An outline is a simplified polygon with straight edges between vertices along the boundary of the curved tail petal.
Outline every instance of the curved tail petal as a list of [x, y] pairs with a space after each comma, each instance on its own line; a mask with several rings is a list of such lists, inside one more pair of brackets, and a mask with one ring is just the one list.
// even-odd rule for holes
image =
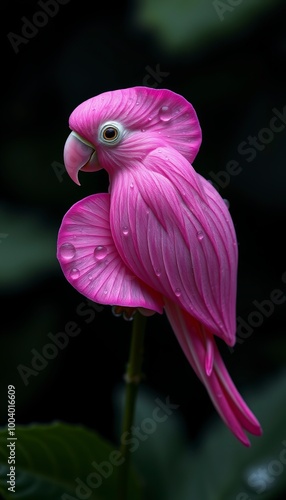
[[250, 442], [245, 431], [258, 436], [262, 434], [262, 430], [260, 425], [256, 418], [246, 404], [236, 388], [228, 373], [214, 340], [213, 335], [206, 330], [197, 320], [170, 301], [166, 301], [165, 310], [170, 323], [183, 350], [183, 351], [198, 377], [205, 386], [213, 403], [221, 418], [239, 440], [246, 446], [250, 446]]

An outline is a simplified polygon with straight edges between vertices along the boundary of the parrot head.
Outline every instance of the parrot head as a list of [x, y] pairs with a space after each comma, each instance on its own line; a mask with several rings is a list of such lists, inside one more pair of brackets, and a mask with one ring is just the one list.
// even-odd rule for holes
[[86, 100], [74, 109], [69, 118], [69, 125], [71, 132], [65, 144], [64, 151], [64, 162], [68, 173], [73, 181], [79, 185], [78, 174], [80, 170], [92, 172], [105, 168], [110, 175], [119, 170], [126, 168], [126, 163], [133, 159], [143, 161], [145, 156], [151, 151], [160, 146], [172, 147], [182, 154], [191, 164], [198, 153], [201, 143], [201, 130], [196, 113], [192, 105], [182, 96], [166, 89], [155, 89], [147, 87], [134, 87], [125, 89], [106, 92]]

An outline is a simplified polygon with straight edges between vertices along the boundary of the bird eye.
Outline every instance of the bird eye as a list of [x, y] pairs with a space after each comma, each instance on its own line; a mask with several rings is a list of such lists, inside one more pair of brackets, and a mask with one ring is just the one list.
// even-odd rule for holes
[[118, 134], [118, 130], [114, 127], [108, 127], [103, 130], [103, 138], [109, 141], [109, 140], [113, 140], [117, 138]]
[[100, 130], [99, 137], [100, 140], [106, 144], [108, 144], [112, 145], [118, 143], [119, 141], [122, 137], [122, 127], [121, 125], [117, 123], [111, 122], [112, 123], [107, 123], [102, 126]]

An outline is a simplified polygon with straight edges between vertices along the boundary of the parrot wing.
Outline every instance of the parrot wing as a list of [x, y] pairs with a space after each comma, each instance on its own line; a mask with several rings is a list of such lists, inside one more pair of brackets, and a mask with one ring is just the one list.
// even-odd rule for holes
[[162, 147], [150, 152], [142, 162], [132, 162], [132, 168], [126, 168], [113, 177], [111, 188], [110, 224], [115, 244], [122, 259], [140, 280], [182, 308], [203, 324], [211, 332], [219, 336], [229, 345], [235, 345], [236, 320], [235, 316], [236, 298], [237, 243], [234, 227], [228, 210], [224, 201], [212, 185], [196, 172], [191, 165], [182, 155], [172, 148]]
[[96, 194], [87, 197], [72, 206], [64, 217], [58, 233], [57, 256], [63, 272], [69, 282], [83, 295], [93, 301], [103, 304], [119, 305], [129, 307], [142, 307], [162, 313], [163, 303], [160, 294], [151, 289], [139, 280], [122, 261], [114, 244], [110, 229], [109, 216], [110, 194]]

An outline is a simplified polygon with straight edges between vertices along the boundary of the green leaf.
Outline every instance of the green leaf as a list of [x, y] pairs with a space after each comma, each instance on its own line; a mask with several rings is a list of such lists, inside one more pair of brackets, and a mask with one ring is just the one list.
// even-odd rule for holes
[[[14, 442], [8, 439], [7, 429], [1, 429], [0, 434], [0, 492], [5, 500], [17, 499], [30, 500], [77, 500], [81, 499], [98, 500], [116, 499], [117, 481], [122, 458], [114, 445], [104, 440], [94, 432], [80, 425], [71, 425], [59, 422], [55, 422], [49, 425], [16, 426], [15, 456], [16, 478], [15, 492], [8, 490], [7, 474], [11, 465], [8, 465], [9, 452], [6, 444]], [[138, 480], [135, 473], [131, 471], [130, 482], [130, 500], [140, 500], [141, 498]], [[14, 455], [11, 450], [10, 455]]]

